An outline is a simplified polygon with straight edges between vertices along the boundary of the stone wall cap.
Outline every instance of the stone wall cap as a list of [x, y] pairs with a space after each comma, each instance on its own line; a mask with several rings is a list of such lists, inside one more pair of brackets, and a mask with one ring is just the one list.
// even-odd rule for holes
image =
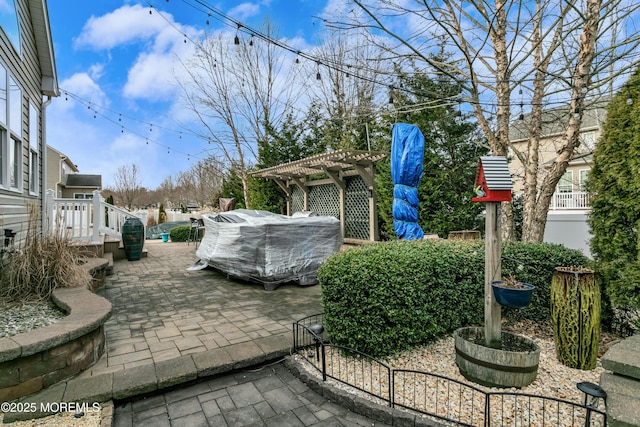
[[604, 355], [600, 360], [604, 369], [611, 371], [617, 374], [622, 375], [640, 380], [640, 348], [640, 335], [635, 335], [624, 340], [612, 346]]
[[60, 288], [53, 291], [52, 298], [56, 305], [69, 314], [58, 322], [27, 332], [10, 337], [0, 339], [0, 362], [12, 360], [18, 357], [25, 357], [59, 345], [64, 344], [99, 327], [107, 321], [111, 314], [112, 306], [110, 302], [104, 298], [83, 287], [76, 287], [72, 288]]

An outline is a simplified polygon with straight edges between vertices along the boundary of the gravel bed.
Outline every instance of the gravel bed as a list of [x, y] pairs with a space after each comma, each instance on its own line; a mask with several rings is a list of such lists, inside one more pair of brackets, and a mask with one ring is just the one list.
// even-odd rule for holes
[[32, 304], [23, 304], [2, 306], [0, 313], [0, 338], [13, 336], [22, 333], [55, 323], [66, 316], [66, 313], [50, 303], [34, 303]]
[[[520, 389], [506, 389], [485, 387], [468, 381], [461, 375], [455, 362], [454, 337], [449, 336], [427, 346], [405, 352], [381, 361], [392, 369], [403, 369], [427, 372], [450, 378], [460, 383], [443, 380], [437, 377], [411, 374], [397, 376], [394, 383], [394, 393], [396, 402], [445, 417], [460, 420], [471, 425], [484, 425], [484, 392], [511, 392], [516, 394], [504, 397], [491, 396], [491, 415], [492, 425], [509, 425], [513, 424], [534, 425], [583, 425], [585, 412], [579, 408], [574, 414], [572, 405], [561, 404], [556, 401], [524, 398], [521, 394], [532, 394], [575, 402], [580, 404], [584, 403], [584, 394], [577, 389], [576, 384], [582, 381], [597, 383], [603, 370], [599, 358], [595, 369], [588, 371], [569, 368], [557, 361], [555, 354], [555, 345], [550, 325], [538, 325], [530, 322], [503, 329], [528, 337], [535, 341], [541, 348], [537, 379], [529, 385]], [[390, 386], [386, 370], [377, 364], [361, 358], [351, 358], [333, 348], [326, 348], [326, 369], [333, 376], [388, 399]], [[310, 351], [295, 358], [306, 371], [318, 378], [322, 374], [311, 365], [319, 366], [315, 353]], [[385, 404], [382, 400], [337, 381], [329, 379], [330, 384], [350, 393]], [[601, 338], [601, 354], [619, 339], [605, 333]], [[591, 425], [600, 425], [594, 416]], [[604, 404], [600, 402], [599, 410], [604, 410]]]

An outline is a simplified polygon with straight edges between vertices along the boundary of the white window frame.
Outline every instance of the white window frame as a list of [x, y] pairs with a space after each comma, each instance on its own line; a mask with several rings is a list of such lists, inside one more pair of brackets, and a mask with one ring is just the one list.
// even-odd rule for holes
[[10, 72], [4, 63], [0, 61], [0, 93], [0, 100], [3, 104], [0, 109], [0, 189], [16, 192], [22, 192], [25, 178], [24, 173], [24, 150], [25, 142], [23, 138], [23, 109], [24, 105], [23, 90], [19, 83]]
[[563, 175], [558, 182], [556, 190], [557, 193], [573, 193], [573, 171], [569, 170], [571, 171], [566, 171], [564, 175]]
[[578, 173], [579, 173], [579, 187], [580, 191], [586, 191], [585, 187], [586, 183], [588, 180], [589, 174], [591, 169], [580, 169]]
[[39, 153], [39, 117], [38, 110], [33, 102], [29, 101], [29, 159], [29, 193], [32, 195], [38, 195], [40, 188], [40, 182], [39, 177], [40, 167], [39, 162], [40, 158]]
[[580, 136], [584, 147], [591, 151], [595, 150], [596, 140], [596, 132], [594, 131], [586, 131], [588, 132], [583, 132]]
[[88, 200], [93, 199], [93, 195], [92, 193], [88, 193], [85, 192], [81, 193], [73, 193], [73, 198], [76, 199], [84, 199]]
[[9, 162], [9, 181], [10, 189], [18, 191], [22, 190], [23, 182], [23, 149], [22, 140], [15, 138], [12, 134], [9, 144], [9, 154], [8, 158]]

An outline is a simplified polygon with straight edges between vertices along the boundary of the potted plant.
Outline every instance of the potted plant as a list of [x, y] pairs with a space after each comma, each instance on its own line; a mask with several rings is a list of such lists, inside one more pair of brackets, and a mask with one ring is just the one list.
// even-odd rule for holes
[[512, 275], [510, 275], [502, 280], [492, 282], [492, 288], [496, 301], [501, 305], [519, 309], [525, 307], [530, 303], [532, 292], [535, 288], [533, 285], [519, 281]]

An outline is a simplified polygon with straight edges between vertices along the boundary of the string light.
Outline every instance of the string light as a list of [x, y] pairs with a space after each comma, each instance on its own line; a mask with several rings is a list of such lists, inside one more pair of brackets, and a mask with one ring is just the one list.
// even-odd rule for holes
[[630, 106], [633, 105], [633, 100], [628, 83], [626, 86], [627, 91], [627, 95], [626, 104]]
[[[221, 17], [221, 21], [224, 25], [237, 27], [236, 35], [234, 38], [234, 44], [239, 45], [240, 41], [238, 35], [238, 31], [245, 27], [251, 34], [261, 38], [271, 44], [293, 53], [295, 53], [307, 59], [319, 62], [317, 57], [301, 52], [278, 40], [273, 39], [267, 35], [262, 33], [227, 15], [221, 11], [208, 4], [206, 0], [194, 0], [199, 6], [185, 2], [189, 6], [203, 13], [207, 13], [207, 17], [211, 17], [215, 14]], [[333, 63], [322, 64], [346, 75], [349, 78], [352, 74], [342, 68], [350, 68], [349, 64]], [[383, 83], [375, 78], [369, 78], [364, 75], [359, 75], [356, 73], [355, 78], [366, 81], [376, 85], [388, 85], [388, 83]], [[416, 92], [411, 90], [400, 87], [400, 90], [419, 96], [437, 96], [437, 94], [423, 91]], [[482, 101], [465, 99], [464, 102], [468, 102], [478, 105], [494, 106], [500, 106], [494, 103]], [[563, 100], [554, 102], [547, 102], [546, 107], [556, 104], [564, 104]], [[296, 63], [299, 63], [299, 58], [296, 58]], [[319, 71], [315, 77], [318, 80]], [[456, 102], [463, 102], [461, 98]], [[165, 18], [169, 23], [173, 26], [169, 20]], [[209, 19], [207, 19], [207, 26], [209, 23]], [[365, 71], [368, 69], [360, 67]], [[446, 102], [441, 106], [446, 106]], [[144, 1], [147, 3], [151, 5], [148, 1]]]

